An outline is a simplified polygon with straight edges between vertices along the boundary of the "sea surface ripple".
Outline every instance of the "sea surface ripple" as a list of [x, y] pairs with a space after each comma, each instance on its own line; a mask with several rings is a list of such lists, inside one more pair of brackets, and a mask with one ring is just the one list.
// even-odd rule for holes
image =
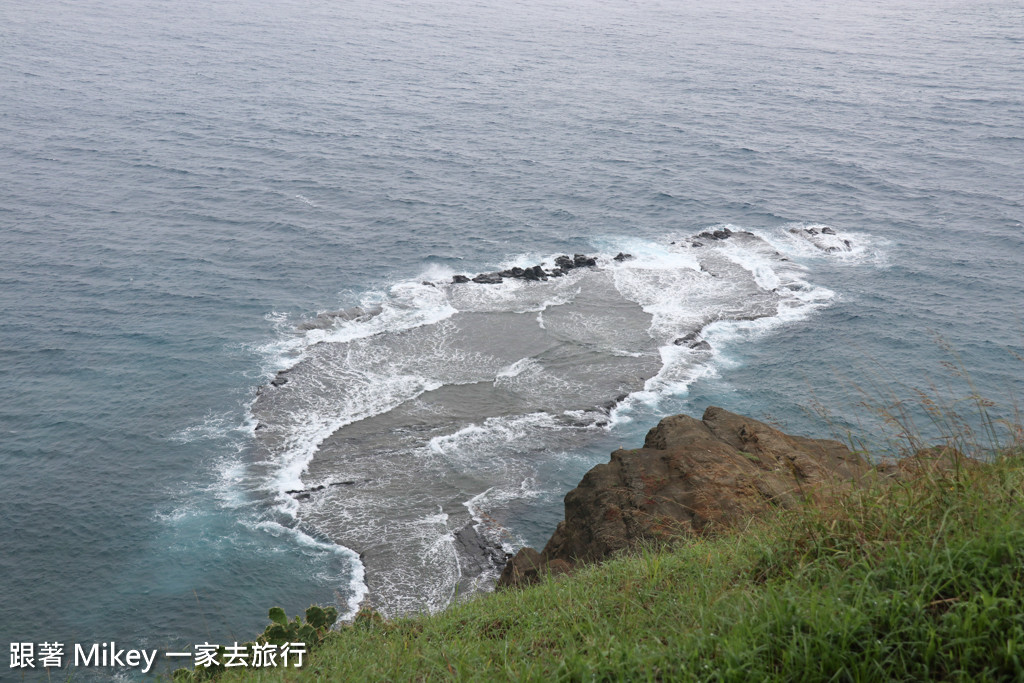
[[[634, 444], [661, 414], [720, 405], [808, 432], [865, 430], [852, 416], [860, 387], [944, 384], [944, 363], [962, 364], [978, 391], [1006, 401], [1023, 389], [1024, 236], [1024, 9], [1018, 1], [852, 0], [833, 7], [802, 0], [713, 4], [587, 0], [571, 3], [414, 0], [237, 2], [5, 0], [0, 6], [0, 338], [5, 389], [0, 404], [0, 641], [125, 642], [162, 649], [251, 638], [275, 603], [294, 615], [314, 601], [350, 608], [370, 590], [396, 596], [396, 611], [445, 603], [459, 575], [439, 573], [439, 594], [428, 599], [401, 592], [434, 580], [397, 574], [390, 584], [358, 560], [360, 537], [388, 519], [380, 497], [361, 506], [294, 504], [280, 485], [292, 464], [303, 487], [342, 476], [345, 413], [328, 401], [321, 432], [286, 431], [313, 396], [349, 396], [325, 388], [354, 369], [334, 360], [363, 343], [341, 338], [347, 323], [316, 328], [317, 315], [364, 305], [404, 312], [375, 333], [409, 372], [385, 376], [408, 411], [448, 381], [400, 345], [404, 339], [435, 339], [474, 320], [455, 299], [424, 301], [420, 284], [578, 253], [601, 255], [600, 276], [554, 308], [491, 309], [531, 351], [505, 364], [473, 366], [489, 344], [467, 333], [444, 341], [464, 355], [448, 379], [529, 393], [531, 376], [561, 398], [505, 416], [497, 410], [433, 422], [451, 429], [401, 447], [459, 472], [444, 484], [445, 500], [417, 502], [420, 551], [389, 554], [384, 567], [435, 556], [450, 563], [460, 523], [498, 518], [505, 543], [542, 543], [561, 515], [561, 495], [617, 445]], [[681, 253], [686, 237], [727, 225], [772, 247], [717, 254], [725, 283], [773, 307], [777, 279], [810, 297], [759, 326], [725, 304], [708, 305], [713, 353], [678, 366], [660, 351], [695, 309], [654, 292], [682, 292], [700, 260]], [[613, 388], [636, 395], [629, 406], [562, 439], [546, 420], [587, 408], [586, 362], [557, 383], [548, 346], [562, 305], [566, 349], [588, 344], [585, 325], [603, 318], [586, 297], [601, 290], [621, 306], [637, 372]], [[265, 406], [256, 392], [285, 368], [316, 369], [295, 405]], [[617, 251], [636, 253], [630, 268], [674, 273], [637, 289], [612, 279]], [[826, 227], [852, 241], [853, 252], [820, 253], [790, 233]], [[269, 414], [293, 441], [275, 451], [255, 427]], [[400, 457], [394, 456], [373, 486], [394, 498]], [[465, 461], [467, 450], [490, 445], [503, 460]], [[399, 424], [387, 397], [369, 415]], [[377, 511], [347, 535], [338, 530], [369, 508]], [[677, 305], [680, 314], [660, 328], [654, 323]], [[673, 382], [648, 382], [685, 365]], [[813, 406], [833, 409], [831, 425]], [[309, 436], [309, 453], [291, 448]], [[336, 455], [316, 460], [321, 444]]]

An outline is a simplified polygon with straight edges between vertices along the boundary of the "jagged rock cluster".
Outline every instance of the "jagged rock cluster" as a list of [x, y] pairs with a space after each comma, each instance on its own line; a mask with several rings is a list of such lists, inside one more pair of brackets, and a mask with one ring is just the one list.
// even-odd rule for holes
[[677, 346], [686, 346], [691, 349], [708, 351], [712, 348], [708, 342], [700, 338], [700, 331], [694, 331], [674, 340], [673, 344]]
[[[697, 241], [697, 238], [713, 241], [718, 240], [726, 240], [734, 234], [733, 231], [726, 227], [720, 230], [710, 231], [705, 231], [697, 234], [691, 244], [692, 247], [702, 247], [705, 245], [701, 242]], [[750, 235], [754, 234], [745, 230], [743, 234]]]
[[[837, 233], [831, 227], [825, 226], [820, 229], [814, 228], [805, 228], [802, 230], [810, 236], [825, 235], [837, 236]], [[827, 253], [834, 253], [842, 250], [838, 247], [832, 246], [820, 247]], [[848, 251], [852, 248], [852, 241], [843, 238], [842, 243]], [[789, 231], [795, 234], [801, 231], [797, 228], [793, 228]]]
[[[451, 281], [454, 285], [472, 282], [480, 284], [501, 284], [506, 278], [539, 281], [545, 281], [552, 277], [560, 277], [577, 268], [592, 267], [597, 266], [597, 257], [583, 254], [576, 254], [572, 257], [561, 255], [555, 258], [554, 267], [549, 270], [544, 268], [543, 264], [525, 268], [518, 267], [490, 273], [482, 273], [471, 277], [461, 274], [454, 275]], [[631, 254], [620, 253], [612, 259], [620, 262], [634, 258]]]
[[509, 560], [498, 582], [499, 588], [533, 583], [541, 574], [569, 572], [576, 564], [600, 561], [643, 540], [699, 535], [728, 528], [773, 507], [789, 507], [801, 500], [821, 500], [858, 484], [872, 469], [866, 461], [837, 441], [788, 435], [764, 423], [710, 406], [700, 420], [682, 414], [664, 419], [647, 435], [643, 449], [613, 451], [610, 462], [595, 466], [565, 498], [565, 517], [541, 553], [526, 547]]

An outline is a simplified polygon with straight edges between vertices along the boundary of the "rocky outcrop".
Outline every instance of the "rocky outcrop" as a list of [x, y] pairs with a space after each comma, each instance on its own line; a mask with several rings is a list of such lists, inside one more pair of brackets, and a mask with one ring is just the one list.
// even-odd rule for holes
[[642, 449], [613, 451], [610, 462], [592, 468], [565, 498], [565, 517], [541, 553], [526, 547], [509, 560], [498, 582], [499, 588], [535, 582], [541, 574], [569, 572], [576, 564], [600, 561], [643, 540], [664, 540], [681, 536], [697, 536], [732, 527], [774, 507], [790, 507], [803, 500], [820, 501], [859, 484], [872, 469], [867, 462], [837, 441], [788, 435], [764, 423], [710, 406], [700, 420], [682, 414], [666, 418], [648, 433]]
[[700, 339], [700, 331], [693, 331], [682, 337], [674, 340], [674, 345], [679, 346], [686, 346], [692, 350], [701, 351], [708, 351], [712, 350], [711, 345], [705, 340]]
[[[545, 281], [552, 277], [561, 277], [576, 268], [594, 267], [598, 265], [597, 257], [583, 254], [575, 254], [571, 257], [562, 254], [554, 259], [555, 267], [547, 271], [542, 263], [527, 268], [516, 267], [493, 273], [481, 273], [471, 278], [467, 275], [457, 274], [452, 277], [451, 284], [463, 284], [471, 282], [479, 284], [500, 284], [506, 278], [536, 281]], [[634, 258], [631, 254], [620, 253], [612, 259], [619, 262]]]
[[301, 331], [307, 331], [315, 329], [327, 329], [334, 325], [338, 320], [351, 321], [364, 321], [382, 313], [382, 307], [378, 305], [365, 306], [356, 306], [340, 310], [321, 313], [314, 319], [306, 321], [298, 325], [297, 329]]

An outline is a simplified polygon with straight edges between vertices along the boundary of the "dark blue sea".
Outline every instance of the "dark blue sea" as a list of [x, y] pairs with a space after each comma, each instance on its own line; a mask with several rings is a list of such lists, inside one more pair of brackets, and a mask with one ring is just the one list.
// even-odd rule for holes
[[[295, 615], [314, 602], [350, 615], [362, 603], [391, 615], [441, 609], [455, 598], [489, 590], [504, 552], [544, 543], [562, 516], [562, 496], [617, 446], [635, 447], [661, 416], [719, 405], [802, 433], [883, 444], [886, 423], [870, 410], [904, 399], [925, 440], [937, 429], [912, 404], [917, 388], [970, 413], [972, 392], [992, 399], [990, 418], [1011, 418], [1024, 386], [1024, 8], [1018, 0], [881, 0], [690, 3], [652, 0], [380, 0], [185, 1], [5, 0], [0, 5], [0, 645], [28, 642], [99, 643], [164, 650], [248, 640], [263, 629], [271, 605]], [[537, 280], [505, 276], [498, 285], [452, 280], [540, 265], [546, 274], [579, 253], [581, 265]], [[134, 678], [138, 670], [66, 668], [57, 678]], [[9, 668], [1, 662], [0, 680], [45, 680], [46, 672]], [[161, 673], [184, 664], [160, 659]]]

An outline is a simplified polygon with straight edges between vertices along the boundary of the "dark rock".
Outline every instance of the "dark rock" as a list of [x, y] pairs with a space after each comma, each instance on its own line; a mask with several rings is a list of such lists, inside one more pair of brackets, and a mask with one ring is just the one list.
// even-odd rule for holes
[[481, 284], [499, 284], [503, 282], [503, 278], [497, 273], [483, 273], [472, 278], [473, 282]]
[[325, 489], [329, 486], [334, 486], [338, 484], [324, 484], [315, 486], [307, 489], [303, 489], [291, 490], [285, 491], [286, 494], [296, 496], [300, 495], [304, 495], [308, 496], [310, 493], [320, 491]]
[[464, 275], [454, 275], [452, 279], [452, 284], [466, 283], [470, 282], [470, 278]]
[[821, 233], [827, 235], [836, 235], [836, 233], [832, 228], [828, 227], [824, 227], [821, 229]]
[[687, 334], [682, 337], [676, 339], [673, 343], [678, 346], [685, 345], [689, 346], [690, 344], [695, 343], [699, 336], [699, 332], [694, 331]]
[[537, 580], [541, 575], [570, 571], [576, 565], [600, 561], [642, 542], [704, 535], [734, 527], [774, 507], [792, 507], [802, 500], [820, 502], [839, 491], [859, 485], [870, 470], [869, 464], [836, 441], [787, 435], [768, 425], [710, 406], [700, 421], [684, 414], [666, 418], [648, 433], [643, 449], [613, 451], [609, 462], [592, 468], [565, 498], [565, 517], [541, 553], [525, 547], [506, 564], [497, 587], [520, 586]]
[[508, 560], [497, 582], [497, 586], [523, 586], [538, 582], [543, 576], [552, 575], [569, 574], [572, 570], [572, 564], [560, 559], [545, 560], [542, 555], [532, 548], [527, 547], [520, 550]]
[[475, 523], [470, 523], [455, 532], [454, 537], [461, 572], [464, 577], [476, 577], [486, 572], [491, 573], [507, 564], [509, 556], [502, 548], [491, 543], [480, 534]]
[[524, 547], [517, 552], [506, 564], [497, 582], [497, 586], [524, 586], [538, 581], [542, 570], [548, 563], [534, 548]]
[[699, 336], [699, 332], [695, 331], [689, 333], [681, 338], [677, 338], [673, 343], [678, 346], [686, 346], [691, 349], [696, 350], [710, 350], [712, 348], [708, 342], [700, 340]]
[[718, 240], [723, 240], [727, 239], [732, 236], [732, 231], [727, 228], [721, 230], [717, 230], [712, 233], [714, 238]]
[[422, 281], [421, 284], [427, 286], [434, 287], [436, 286], [435, 283], [428, 281]]
[[596, 258], [587, 256], [583, 254], [574, 254], [573, 260], [575, 267], [589, 267], [596, 266]]
[[844, 238], [843, 242], [845, 246], [849, 249], [853, 248], [852, 247], [852, 244], [850, 240]]
[[699, 233], [696, 237], [705, 239], [710, 240], [715, 240], [717, 239], [713, 233], [706, 231]]
[[270, 384], [275, 387], [279, 387], [284, 385], [289, 381], [288, 378], [283, 376], [279, 374], [278, 376], [271, 380]]
[[620, 252], [612, 259], [619, 262], [634, 259], [633, 255], [625, 253]]
[[561, 255], [555, 258], [555, 265], [563, 270], [563, 272], [567, 272], [575, 267], [575, 263], [573, 259], [566, 255]]
[[815, 235], [819, 234], [817, 230], [814, 228], [809, 228], [804, 231], [811, 235]]
[[624, 393], [611, 400], [604, 402], [597, 408], [606, 414], [611, 412], [615, 407], [629, 396], [629, 393]]
[[691, 247], [699, 248], [704, 246], [704, 244], [700, 242], [695, 241], [691, 243]]
[[525, 269], [523, 277], [528, 280], [535, 281], [547, 279], [547, 274], [541, 266], [539, 265]]

